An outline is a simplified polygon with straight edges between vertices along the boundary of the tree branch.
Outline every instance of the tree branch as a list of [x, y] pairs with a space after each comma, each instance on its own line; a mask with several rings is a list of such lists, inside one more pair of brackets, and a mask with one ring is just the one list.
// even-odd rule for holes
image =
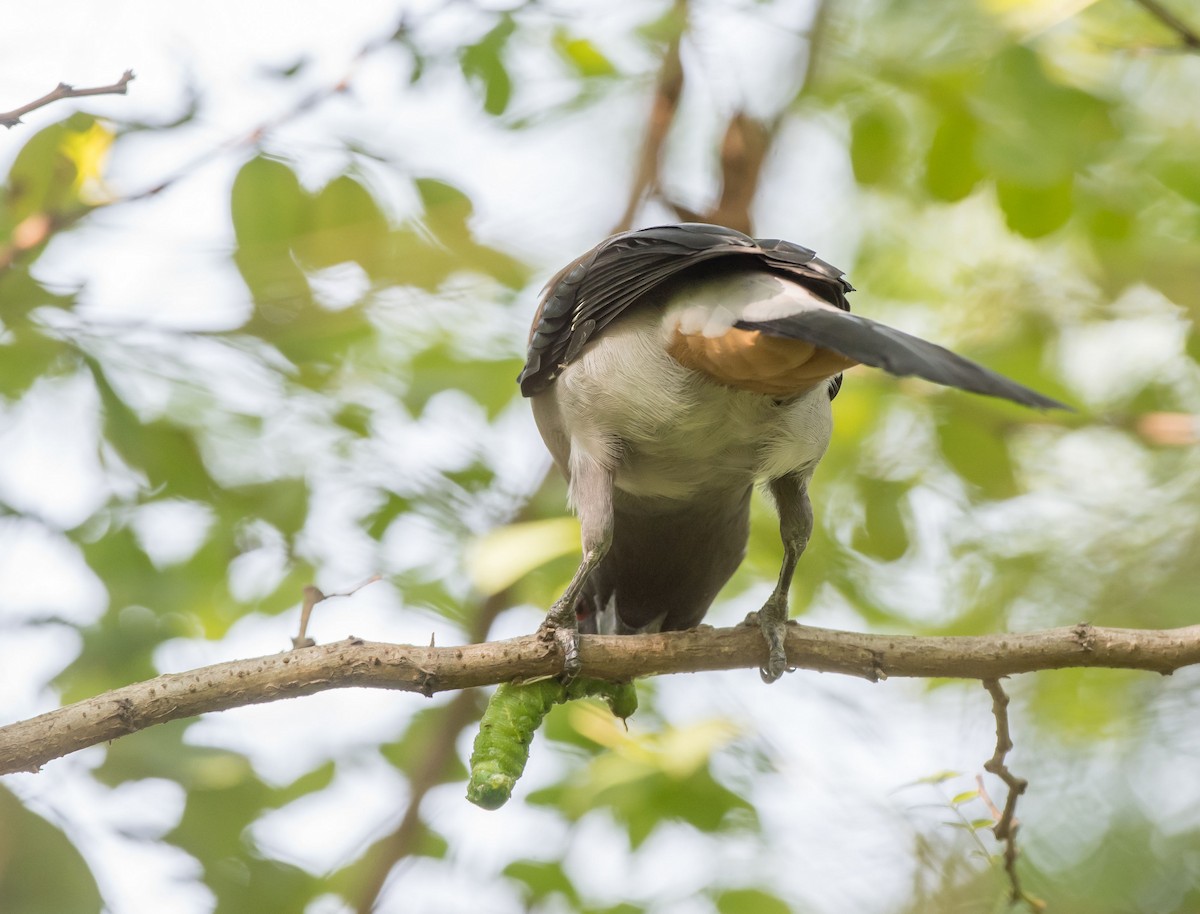
[[[359, 638], [160, 676], [0, 728], [0, 774], [34, 770], [51, 759], [159, 724], [200, 714], [346, 687], [369, 687], [433, 693], [558, 674], [563, 663], [554, 646], [532, 635], [504, 641], [440, 648], [366, 642]], [[789, 624], [786, 644], [789, 662], [797, 668], [856, 676], [874, 681], [891, 677], [939, 677], [993, 679], [1017, 673], [1071, 667], [1098, 667], [1136, 669], [1168, 674], [1184, 666], [1200, 664], [1200, 625], [1163, 631], [1101, 628], [1086, 624], [1037, 632], [973, 637], [925, 637], [861, 634], [800, 626]], [[761, 667], [767, 650], [756, 625], [723, 629], [701, 628], [688, 631], [634, 636], [582, 636], [583, 675], [617, 681], [660, 674]]]
[[671, 38], [665, 50], [656, 84], [654, 97], [635, 175], [624, 212], [612, 230], [613, 233], [630, 230], [639, 207], [649, 193], [660, 184], [659, 172], [663, 148], [667, 135], [674, 120], [683, 90], [684, 76], [680, 55], [680, 44], [687, 27], [687, 0], [676, 0], [672, 11], [678, 30]]
[[77, 89], [65, 83], [60, 83], [50, 92], [40, 98], [7, 112], [0, 112], [0, 126], [11, 128], [21, 123], [21, 118], [26, 114], [60, 100], [71, 98], [111, 94], [126, 94], [128, 83], [136, 77], [132, 70], [126, 70], [117, 82], [106, 86]]
[[1136, 3], [1165, 26], [1174, 32], [1181, 38], [1182, 48], [1189, 50], [1200, 50], [1200, 33], [1189, 26], [1169, 9], [1157, 0], [1135, 0]]

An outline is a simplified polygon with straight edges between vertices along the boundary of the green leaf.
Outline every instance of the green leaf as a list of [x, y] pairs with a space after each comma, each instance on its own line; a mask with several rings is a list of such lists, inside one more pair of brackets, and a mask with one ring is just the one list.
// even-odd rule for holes
[[225, 524], [232, 527], [258, 517], [266, 521], [290, 539], [299, 533], [308, 515], [309, 487], [303, 479], [283, 478], [264, 483], [223, 489], [214, 503]]
[[434, 232], [440, 236], [448, 235], [454, 238], [467, 233], [466, 223], [473, 213], [473, 204], [469, 197], [457, 187], [442, 180], [424, 177], [415, 179], [414, 183], [425, 210], [425, 221]]
[[286, 245], [292, 242], [304, 224], [309, 199], [293, 170], [284, 163], [260, 155], [246, 162], [235, 177], [231, 194], [231, 212], [236, 240], [240, 246], [265, 245]]
[[482, 405], [491, 419], [520, 395], [515, 379], [521, 368], [521, 359], [491, 360], [477, 357], [471, 358], [463, 356], [453, 350], [450, 340], [428, 346], [411, 361], [411, 379], [404, 395], [405, 405], [415, 414], [419, 414], [432, 396], [448, 389], [461, 390]]
[[32, 215], [41, 213], [51, 216], [73, 215], [93, 205], [84, 199], [88, 186], [100, 179], [102, 165], [113, 140], [112, 130], [89, 115], [76, 112], [65, 120], [45, 128], [32, 136], [19, 151], [10, 169], [7, 182], [0, 194], [0, 237], [6, 238], [18, 224]]
[[368, 407], [354, 403], [346, 403], [341, 406], [332, 418], [335, 423], [360, 438], [368, 438], [371, 433], [371, 426], [372, 412]]
[[571, 36], [565, 28], [557, 28], [554, 33], [552, 43], [555, 49], [563, 59], [582, 78], [610, 77], [617, 75], [617, 69], [609, 59], [588, 39]]
[[979, 790], [970, 790], [958, 794], [952, 797], [949, 802], [953, 806], [957, 806], [976, 799], [979, 797]]
[[1069, 178], [1057, 184], [1048, 186], [1035, 186], [999, 181], [996, 187], [998, 202], [1005, 215], [1008, 228], [1028, 238], [1040, 238], [1064, 226], [1073, 214], [1073, 181]]
[[368, 533], [372, 538], [378, 540], [382, 538], [393, 521], [401, 515], [412, 509], [412, 501], [389, 491], [380, 506], [369, 514], [363, 519]]
[[860, 495], [865, 511], [865, 520], [852, 539], [852, 547], [861, 553], [886, 561], [893, 561], [900, 558], [909, 548], [908, 529], [902, 511], [902, 505], [907, 495], [909, 487], [907, 483], [864, 477], [859, 480]]
[[366, 187], [348, 175], [340, 175], [324, 187], [308, 202], [303, 232], [297, 239], [295, 246], [296, 254], [308, 268], [320, 269], [346, 262], [358, 262], [371, 277], [382, 270], [381, 261], [387, 256], [389, 225], [380, 207]]
[[967, 482], [979, 488], [990, 499], [1004, 499], [1016, 494], [1017, 488], [1005, 433], [1005, 422], [994, 416], [955, 405], [946, 407], [949, 413], [937, 426], [937, 433], [942, 454], [955, 472]]
[[855, 176], [859, 183], [866, 186], [897, 183], [902, 173], [901, 160], [903, 151], [905, 124], [902, 116], [894, 106], [881, 103], [871, 108], [854, 120], [851, 131], [850, 154]]
[[719, 914], [790, 914], [792, 908], [779, 897], [759, 889], [746, 888], [725, 890], [716, 895], [715, 902]]
[[541, 904], [555, 895], [560, 895], [568, 900], [572, 905], [577, 906], [581, 903], [579, 895], [573, 884], [564, 871], [560, 861], [535, 861], [526, 859], [514, 861], [503, 870], [504, 876], [522, 884], [525, 901], [530, 904]]
[[503, 60], [508, 41], [516, 29], [516, 24], [511, 15], [506, 13], [501, 15], [498, 23], [478, 42], [462, 49], [459, 54], [460, 64], [464, 77], [471, 83], [482, 87], [484, 94], [484, 111], [494, 116], [500, 116], [507, 109], [512, 93], [512, 82]]
[[70, 365], [77, 364], [73, 358], [69, 361], [63, 357], [75, 352], [63, 343], [46, 335], [26, 321], [20, 321], [11, 327], [8, 339], [0, 335], [0, 395], [12, 399], [17, 399], [39, 378], [58, 373], [59, 367], [64, 362]]
[[975, 147], [978, 133], [978, 123], [964, 108], [955, 107], [945, 112], [935, 132], [925, 163], [925, 187], [934, 198], [948, 202], [953, 202], [966, 198], [985, 174], [977, 160]]
[[995, 57], [986, 67], [977, 90], [969, 104], [981, 127], [977, 146], [980, 164], [991, 174], [1010, 185], [1032, 188], [1060, 187], [1076, 173], [1099, 156], [1116, 134], [1109, 103], [1078, 89], [1066, 87], [1048, 77], [1035, 51], [1014, 45]]
[[1152, 163], [1157, 177], [1169, 188], [1194, 203], [1200, 204], [1200, 172], [1194, 157], [1188, 154], [1189, 150], [1193, 152], [1200, 147], [1200, 138], [1193, 137], [1173, 149], [1164, 150]]
[[41, 914], [45, 912], [70, 912], [77, 914], [101, 911], [102, 901], [96, 881], [83, 857], [61, 830], [26, 808], [7, 790], [0, 786], [0, 842], [2, 865], [0, 869], [0, 909], [7, 914]]

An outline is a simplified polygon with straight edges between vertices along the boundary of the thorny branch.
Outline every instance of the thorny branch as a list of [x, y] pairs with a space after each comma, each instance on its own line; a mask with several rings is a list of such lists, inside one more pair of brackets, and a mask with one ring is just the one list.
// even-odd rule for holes
[[[426, 647], [366, 642], [358, 638], [156, 677], [0, 728], [0, 773], [34, 770], [52, 759], [159, 724], [211, 712], [346, 687], [374, 687], [431, 694], [515, 680], [557, 675], [562, 671], [562, 656], [554, 646], [533, 635], [504, 641], [448, 647]], [[1164, 631], [1103, 628], [1086, 625], [1035, 632], [986, 636], [926, 637], [865, 634], [822, 629], [789, 624], [785, 649], [795, 668], [857, 676], [874, 682], [891, 677], [940, 677], [993, 679], [1021, 672], [1072, 667], [1136, 668], [1166, 674], [1184, 666], [1200, 664], [1200, 625]], [[583, 675], [614, 681], [671, 673], [760, 667], [765, 661], [766, 646], [757, 626], [743, 626], [630, 636], [582, 636], [580, 648]]]
[[1011, 886], [1010, 897], [1011, 902], [1024, 901], [1033, 912], [1042, 911], [1045, 906], [1042, 901], [1031, 896], [1022, 889], [1016, 867], [1018, 852], [1016, 837], [1019, 823], [1015, 816], [1018, 800], [1028, 787], [1026, 779], [1016, 777], [1006, 765], [1006, 756], [1013, 747], [1007, 711], [1010, 700], [997, 678], [987, 678], [981, 682], [992, 698], [992, 711], [996, 724], [996, 744], [993, 756], [983, 765], [986, 771], [1000, 778], [1008, 788], [1007, 799], [992, 831], [996, 839], [1004, 843], [1004, 866]]
[[61, 82], [51, 91], [45, 95], [20, 107], [7, 112], [0, 112], [0, 126], [11, 128], [21, 123], [21, 118], [31, 112], [63, 99], [112, 94], [126, 95], [128, 83], [136, 77], [132, 70], [126, 70], [114, 84], [99, 87], [77, 88]]

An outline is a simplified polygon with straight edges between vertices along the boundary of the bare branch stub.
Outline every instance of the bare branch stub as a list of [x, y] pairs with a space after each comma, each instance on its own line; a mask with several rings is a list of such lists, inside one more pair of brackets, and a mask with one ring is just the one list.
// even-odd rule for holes
[[1018, 800], [1028, 787], [1027, 780], [1015, 776], [1007, 766], [1006, 757], [1013, 747], [1008, 717], [1009, 699], [998, 679], [983, 679], [982, 684], [992, 697], [992, 710], [996, 725], [996, 744], [993, 756], [983, 765], [986, 771], [1000, 778], [1008, 788], [1008, 793], [1004, 806], [993, 829], [994, 837], [1005, 844], [1004, 864], [1011, 888], [1010, 899], [1013, 903], [1024, 902], [1032, 912], [1041, 912], [1045, 907], [1044, 902], [1030, 895], [1022, 889], [1016, 867], [1019, 852], [1015, 841], [1019, 823], [1015, 815]]
[[324, 594], [320, 589], [313, 585], [306, 585], [303, 589], [303, 600], [298, 635], [291, 639], [293, 649], [312, 647], [317, 643], [311, 638], [307, 636], [307, 627], [312, 611], [316, 604], [333, 597], [349, 597], [368, 585], [381, 580], [381, 575], [375, 574], [368, 579], [346, 591], [328, 594]]
[[7, 112], [0, 112], [0, 125], [11, 128], [21, 123], [21, 118], [28, 113], [63, 99], [112, 94], [126, 94], [128, 83], [136, 77], [132, 70], [126, 70], [116, 82], [106, 86], [79, 88], [61, 82], [47, 94], [24, 105]]

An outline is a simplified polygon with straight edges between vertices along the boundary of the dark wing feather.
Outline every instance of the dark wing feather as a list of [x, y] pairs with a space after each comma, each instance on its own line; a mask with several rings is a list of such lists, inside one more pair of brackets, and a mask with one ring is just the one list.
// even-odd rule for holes
[[853, 290], [836, 268], [818, 259], [810, 249], [775, 239], [757, 240], [728, 228], [695, 222], [644, 229], [612, 236], [563, 269], [548, 284], [535, 319], [526, 363], [518, 379], [524, 396], [531, 396], [549, 387], [563, 366], [576, 357], [586, 342], [624, 312], [644, 301], [649, 292], [685, 271], [721, 259], [732, 265], [750, 264], [791, 277], [839, 308], [848, 310], [845, 293]]
[[758, 322], [740, 321], [735, 326], [741, 329], [758, 331], [767, 335], [801, 340], [838, 353], [863, 364], [883, 369], [895, 375], [914, 375], [936, 383], [976, 393], [1003, 398], [1029, 407], [1071, 409], [1060, 402], [1030, 389], [942, 347], [860, 316], [840, 311], [815, 309], [776, 320]]

